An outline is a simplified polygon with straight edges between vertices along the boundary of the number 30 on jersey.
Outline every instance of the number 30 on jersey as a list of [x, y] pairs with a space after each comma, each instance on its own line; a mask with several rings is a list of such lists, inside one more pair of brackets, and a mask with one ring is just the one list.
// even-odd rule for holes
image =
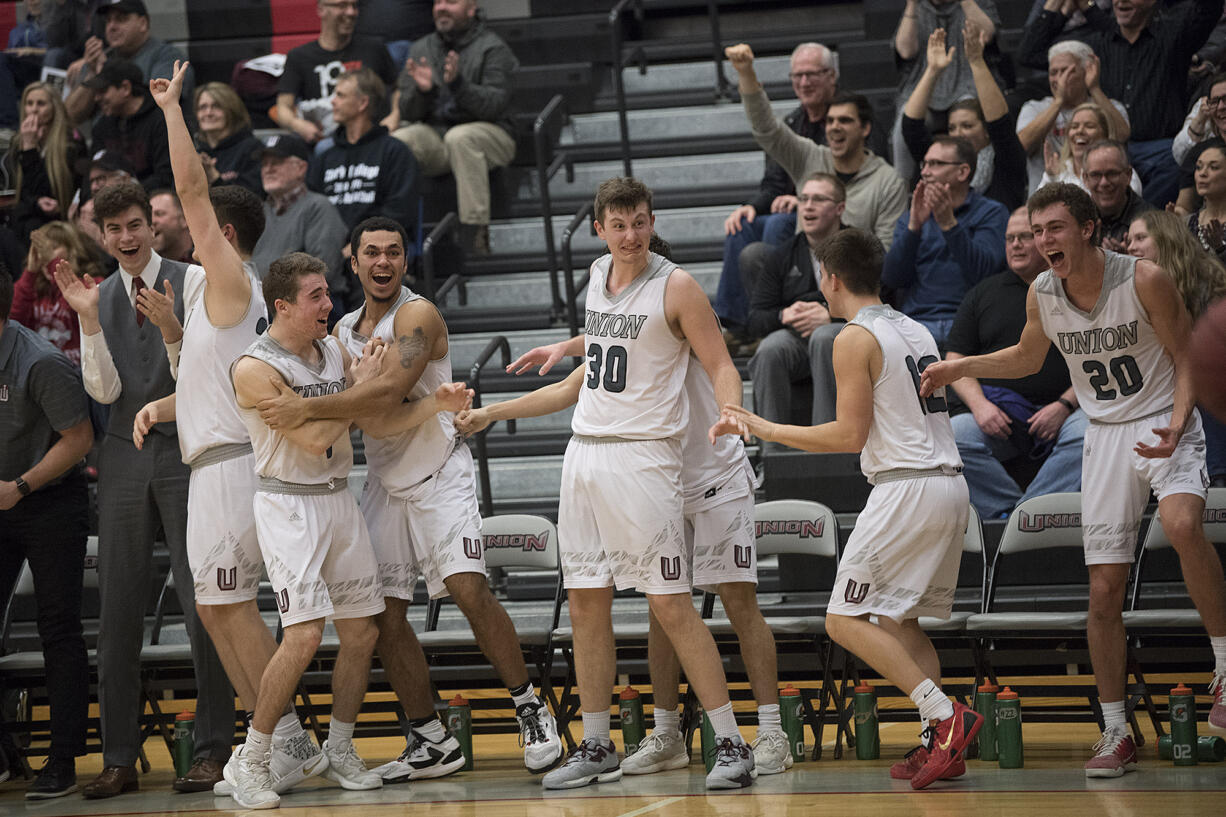
[[626, 368], [628, 359], [627, 350], [622, 345], [610, 345], [605, 349], [599, 344], [593, 342], [588, 345], [586, 353], [589, 372], [585, 382], [587, 387], [594, 390], [603, 387], [606, 392], [619, 393], [625, 389], [627, 380]]

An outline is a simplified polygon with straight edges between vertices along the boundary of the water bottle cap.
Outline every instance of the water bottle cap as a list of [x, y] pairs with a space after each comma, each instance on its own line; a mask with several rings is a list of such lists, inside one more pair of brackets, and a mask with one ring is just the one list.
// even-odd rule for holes
[[978, 692], [983, 693], [1000, 693], [1000, 687], [995, 684], [989, 683], [984, 683], [978, 687]]
[[619, 696], [620, 700], [632, 700], [640, 697], [639, 692], [629, 685], [627, 685], [621, 692]]
[[1181, 682], [1170, 691], [1170, 695], [1189, 696], [1193, 694], [1193, 690], [1188, 687]]
[[800, 693], [799, 689], [796, 688], [789, 684], [790, 685], [785, 686], [780, 693], [781, 696], [789, 696], [798, 697]]
[[861, 683], [854, 688], [855, 695], [856, 694], [874, 693], [874, 687], [866, 683]]
[[456, 696], [448, 703], [452, 706], [468, 706], [469, 702], [460, 694], [457, 693]]
[[194, 712], [185, 710], [185, 711], [179, 713], [175, 718], [176, 721], [187, 720], [194, 720]]
[[997, 696], [998, 700], [1002, 699], [1009, 700], [1017, 700], [1019, 696], [1016, 692], [1012, 690], [1009, 686], [1006, 686], [1003, 691], [999, 692]]

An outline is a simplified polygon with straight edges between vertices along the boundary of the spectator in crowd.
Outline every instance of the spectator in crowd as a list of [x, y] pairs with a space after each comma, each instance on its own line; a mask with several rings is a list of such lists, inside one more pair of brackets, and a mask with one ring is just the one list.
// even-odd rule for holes
[[826, 122], [826, 145], [819, 145], [789, 129], [771, 110], [769, 100], [753, 69], [753, 53], [748, 45], [740, 44], [726, 49], [726, 55], [739, 76], [739, 89], [756, 143], [796, 181], [816, 172], [836, 174], [847, 186], [843, 223], [873, 232], [888, 247], [892, 237], [892, 224], [906, 204], [906, 186], [888, 163], [865, 147], [865, 140], [873, 128], [871, 104], [861, 95], [838, 93], [829, 103]]
[[44, 57], [44, 66], [66, 70], [72, 61], [83, 54], [86, 42], [93, 35], [92, 26], [95, 20], [93, 0], [44, 0], [45, 6], [42, 16], [48, 49]]
[[424, 174], [434, 177], [450, 171], [455, 178], [461, 243], [471, 255], [489, 255], [490, 192], [488, 175], [491, 168], [508, 165], [514, 157], [515, 147], [510, 111], [512, 84], [518, 61], [505, 41], [487, 27], [475, 0], [436, 0], [433, 7], [434, 32], [414, 43], [399, 79], [399, 120], [410, 124], [395, 130], [395, 136], [409, 146]]
[[773, 422], [792, 423], [798, 420], [792, 416], [792, 384], [811, 377], [813, 390], [812, 425], [833, 421], [835, 414], [835, 380], [831, 354], [834, 340], [845, 323], [832, 321], [819, 287], [822, 272], [816, 255], [820, 244], [840, 229], [847, 191], [837, 176], [817, 172], [804, 179], [798, 199], [801, 229], [788, 244], [773, 250], [754, 284], [747, 329], [755, 336], [764, 338], [749, 363], [757, 414]]
[[92, 151], [95, 156], [102, 151], [118, 153], [131, 165], [137, 180], [148, 190], [168, 187], [173, 183], [165, 123], [148, 92], [139, 68], [133, 63], [121, 60], [109, 60], [100, 72], [85, 84], [94, 91], [101, 114], [93, 126]]
[[215, 770], [215, 781], [231, 751], [234, 728], [234, 696], [215, 650], [196, 614], [192, 576], [187, 562], [185, 538], [188, 467], [182, 463], [174, 424], [159, 423], [137, 451], [131, 435], [135, 416], [144, 405], [175, 390], [161, 332], [134, 307], [137, 294], [148, 286], [170, 295], [167, 282], [173, 287], [175, 317], [182, 323], [185, 264], [161, 258], [153, 251], [148, 196], [140, 185], [127, 181], [104, 188], [92, 201], [109, 252], [120, 260], [120, 271], [95, 287], [89, 278], [78, 279], [63, 268], [57, 269], [56, 282], [81, 321], [83, 377], [88, 394], [111, 409], [97, 464], [100, 476], [98, 494], [100, 623], [97, 653], [103, 751], [103, 771], [82, 790], [87, 798], [106, 798], [139, 788], [135, 765], [142, 744], [139, 717], [142, 706], [139, 655], [143, 637], [143, 605], [131, 601], [148, 597], [153, 570], [152, 550], [155, 533], [162, 529], [191, 648], [198, 694], [194, 733], [195, 755], [188, 777], [198, 781], [204, 770]]
[[[1078, 106], [1074, 110], [1063, 145], [1057, 152], [1050, 142], [1044, 142], [1044, 173], [1041, 179], [1042, 184], [1057, 182], [1072, 183], [1086, 189], [1086, 184], [1083, 178], [1085, 155], [1090, 146], [1109, 137], [1108, 119], [1104, 110], [1095, 103], [1089, 102]], [[1143, 190], [1141, 181], [1134, 168], [1129, 183], [1131, 190], [1139, 196]]]
[[[959, 100], [948, 108], [948, 135], [966, 138], [977, 152], [976, 172], [971, 181], [971, 189], [1012, 209], [1024, 204], [1026, 161], [1025, 154], [1010, 120], [1008, 105], [984, 58], [981, 32], [972, 20], [967, 19], [962, 37], [966, 60], [969, 64], [978, 98]], [[954, 50], [946, 48], [946, 31], [938, 29], [929, 37], [925, 68], [903, 111], [901, 129], [907, 149], [918, 166], [932, 142], [925, 120], [930, 95], [943, 73], [950, 68], [956, 57]]]
[[909, 209], [900, 216], [894, 230], [893, 242], [884, 260], [882, 285], [896, 292], [894, 305], [927, 328], [943, 352], [955, 313], [966, 292], [984, 278], [1000, 270], [1004, 264], [1004, 235], [1010, 212], [999, 202], [983, 197], [969, 187], [976, 170], [977, 154], [969, 141], [961, 137], [935, 137], [922, 162], [921, 178], [914, 189]]
[[337, 127], [334, 144], [315, 157], [308, 175], [308, 187], [328, 197], [349, 229], [367, 217], [380, 215], [395, 219], [410, 235], [415, 228], [417, 163], [408, 147], [390, 135], [386, 127], [378, 123], [382, 116], [384, 104], [384, 85], [374, 71], [366, 68], [343, 74], [337, 82], [332, 104]]
[[327, 265], [329, 290], [334, 301], [342, 303], [349, 288], [350, 276], [342, 261], [342, 246], [347, 244], [349, 231], [336, 209], [324, 195], [307, 190], [306, 180], [311, 153], [308, 145], [298, 137], [290, 134], [280, 134], [270, 137], [261, 154], [261, 180], [267, 195], [264, 205], [265, 228], [256, 245], [251, 260], [261, 275], [265, 274], [271, 262], [291, 252], [302, 251], [321, 259]]
[[50, 706], [51, 740], [46, 763], [25, 794], [28, 800], [60, 797], [76, 790], [75, 757], [85, 754], [90, 672], [83, 635], [81, 601], [89, 512], [85, 479], [80, 466], [94, 439], [79, 370], [40, 335], [10, 318], [13, 284], [7, 269], [0, 269], [0, 388], [5, 396], [0, 402], [0, 603], [6, 603], [25, 562], [29, 562], [37, 608], [36, 621], [45, 663], [45, 685]]
[[136, 180], [136, 175], [132, 166], [123, 155], [112, 151], [102, 151], [94, 156], [89, 162], [85, 174], [85, 183], [88, 187], [88, 198], [96, 195], [104, 187], [129, 179]]
[[[1039, 372], [1019, 380], [962, 378], [951, 385], [964, 410], [953, 404], [952, 424], [972, 502], [982, 519], [1005, 517], [1022, 500], [1047, 493], [1079, 491], [1086, 415], [1078, 409], [1067, 368], [1057, 349], [1052, 345]], [[959, 307], [947, 341], [946, 360], [989, 353], [1017, 344], [1026, 321], [1028, 291], [1033, 280], [1050, 265], [1036, 247], [1028, 213], [1023, 206], [1010, 215], [1005, 234], [1006, 270], [986, 278], [969, 291]], [[1042, 463], [1025, 491], [1006, 469], [1007, 463]]]
[[74, 194], [80, 183], [79, 164], [85, 154], [85, 147], [70, 125], [60, 95], [50, 86], [37, 82], [26, 86], [20, 98], [21, 122], [19, 134], [14, 138], [6, 158], [7, 168], [17, 194], [10, 221], [22, 241], [28, 241], [31, 232], [46, 223], [67, 218]]
[[[69, 86], [75, 88], [64, 102], [73, 122], [80, 124], [93, 115], [96, 100], [86, 83], [90, 78], [99, 75], [108, 61], [123, 60], [134, 63], [144, 79], [172, 76], [175, 61], [186, 61], [187, 57], [179, 48], [150, 35], [149, 14], [143, 0], [101, 0], [96, 7], [96, 13], [105, 19], [105, 44], [96, 36], [89, 37], [84, 46], [84, 56], [70, 65], [68, 69]], [[195, 82], [193, 70], [189, 67], [183, 90], [185, 103], [191, 100]]]
[[1202, 202], [1200, 209], [1190, 215], [1187, 221], [1188, 228], [1204, 249], [1226, 262], [1226, 146], [1214, 145], [1202, 151], [1195, 164], [1195, 189]]
[[[292, 49], [287, 53], [284, 69], [277, 87], [276, 119], [280, 127], [293, 131], [311, 145], [328, 138], [339, 123], [334, 121], [331, 101], [341, 76], [362, 68], [370, 68], [390, 88], [396, 82], [397, 70], [382, 40], [354, 34], [359, 9], [357, 0], [317, 0], [317, 9], [320, 20], [320, 35], [318, 39]], [[391, 114], [384, 124], [394, 129], [396, 122]], [[395, 93], [391, 101], [393, 112], [398, 101]]]
[[259, 156], [262, 145], [253, 135], [250, 115], [235, 91], [226, 83], [212, 82], [198, 88], [195, 93], [196, 143], [205, 163], [206, 175], [212, 185], [239, 185], [261, 196], [264, 192], [261, 186]]
[[993, 42], [1001, 21], [994, 0], [907, 0], [894, 37], [894, 50], [901, 77], [895, 104], [898, 115], [893, 125], [892, 140], [896, 172], [906, 180], [914, 179], [918, 173], [917, 162], [912, 159], [902, 135], [901, 122], [903, 108], [926, 69], [926, 43], [938, 28], [947, 32], [947, 45], [954, 51], [954, 60], [933, 85], [928, 98], [925, 118], [932, 132], [945, 131], [945, 120], [950, 107], [959, 100], [976, 96], [976, 87], [961, 39], [964, 23], [968, 20], [974, 21], [988, 42]]
[[174, 190], [168, 189], [154, 190], [150, 195], [151, 215], [151, 224], [153, 231], [153, 249], [161, 257], [188, 264], [193, 263], [193, 240], [188, 228], [178, 196]]
[[[751, 293], [743, 288], [739, 267], [740, 253], [753, 242], [762, 242], [771, 247], [777, 247], [790, 240], [796, 233], [796, 185], [779, 164], [767, 156], [757, 196], [752, 201], [736, 208], [727, 218], [724, 225], [725, 238], [722, 269], [715, 301], [715, 309], [724, 326], [745, 327]], [[784, 124], [794, 132], [818, 144], [825, 144], [825, 120], [830, 101], [837, 92], [838, 70], [833, 53], [823, 45], [808, 41], [795, 47], [791, 55], [789, 77], [800, 105], [783, 119]]]
[[106, 274], [95, 247], [90, 247], [90, 240], [68, 222], [54, 221], [32, 232], [25, 272], [16, 283], [10, 317], [38, 334], [60, 350], [75, 365], [80, 366], [80, 328], [76, 315], [56, 285], [54, 272], [56, 264], [65, 263], [77, 277], [88, 275], [100, 284]]
[[1017, 119], [1018, 138], [1029, 156], [1028, 175], [1029, 192], [1034, 192], [1043, 182], [1045, 147], [1059, 152], [1065, 146], [1071, 119], [1076, 109], [1085, 103], [1093, 102], [1105, 113], [1108, 122], [1107, 135], [1118, 141], [1127, 141], [1130, 131], [1127, 109], [1117, 100], [1109, 99], [1100, 87], [1101, 64], [1089, 45], [1076, 40], [1064, 40], [1048, 48], [1048, 78], [1051, 96], [1025, 102], [1022, 106]]
[[31, 83], [39, 79], [47, 44], [46, 36], [42, 23], [42, 0], [25, 0], [26, 17], [10, 31], [6, 50], [0, 53], [0, 130], [15, 130], [25, 113], [17, 107], [18, 92]]
[[1196, 102], [1185, 121], [1183, 128], [1174, 140], [1172, 150], [1174, 158], [1180, 164], [1180, 191], [1176, 206], [1176, 212], [1186, 215], [1200, 208], [1201, 201], [1195, 190], [1195, 168], [1202, 152], [1212, 146], [1226, 146], [1226, 73], [1217, 73], [1207, 83], [1207, 94]]
[[[1171, 277], [1193, 321], [1199, 318], [1213, 301], [1226, 296], [1226, 266], [1214, 255], [1205, 251], [1188, 230], [1183, 218], [1165, 211], [1151, 210], [1134, 220], [1130, 226], [1128, 250], [1131, 255], [1155, 262]], [[1203, 408], [1200, 412], [1205, 434], [1207, 468], [1213, 485], [1226, 485], [1226, 425]]]
[[[1119, 99], [1128, 110], [1131, 134], [1127, 146], [1129, 162], [1138, 169], [1148, 202], [1161, 206], [1175, 200], [1178, 190], [1178, 168], [1172, 155], [1172, 139], [1179, 131], [1184, 115], [1184, 90], [1194, 54], [1205, 43], [1223, 11], [1220, 0], [1188, 0], [1159, 8], [1158, 0], [1125, 0], [1113, 4], [1112, 16], [1092, 25], [1079, 35], [1101, 59], [1101, 88], [1110, 99]], [[1034, 24], [1027, 27], [1017, 53], [1021, 63], [1037, 68], [1046, 68], [1046, 53], [1064, 27], [1071, 4], [1063, 0], [1046, 0], [1044, 9]], [[1091, 12], [1092, 24], [1098, 18]]]
[[1088, 146], [1083, 161], [1082, 180], [1080, 186], [1087, 190], [1099, 213], [1102, 247], [1117, 252], [1125, 252], [1129, 225], [1139, 214], [1155, 208], [1131, 188], [1129, 181], [1134, 175], [1125, 145], [1111, 140], [1102, 140]]
[[393, 63], [398, 69], [405, 64], [412, 43], [429, 34], [434, 28], [432, 13], [433, 0], [359, 0], [359, 13], [355, 34], [384, 40]]

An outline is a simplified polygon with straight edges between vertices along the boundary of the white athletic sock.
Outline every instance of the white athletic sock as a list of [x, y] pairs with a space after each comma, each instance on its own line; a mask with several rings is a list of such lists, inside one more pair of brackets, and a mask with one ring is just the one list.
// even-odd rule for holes
[[757, 710], [758, 714], [758, 733], [775, 732], [782, 731], [780, 708], [778, 704], [758, 706]]
[[657, 706], [653, 709], [653, 733], [667, 733], [675, 735], [680, 734], [679, 723], [679, 708], [667, 709]]
[[264, 758], [271, 749], [272, 741], [272, 734], [260, 732], [253, 727], [248, 729], [245, 744], [247, 753], [251, 756], [257, 758]]
[[1117, 702], [1100, 702], [1103, 715], [1105, 731], [1112, 730], [1128, 730], [1125, 709], [1125, 702], [1121, 700]]
[[436, 717], [432, 716], [424, 723], [412, 727], [415, 732], [430, 741], [436, 743], [440, 742], [446, 737], [446, 733], [443, 723]]
[[606, 709], [602, 712], [582, 712], [582, 717], [584, 732], [584, 740], [593, 739], [603, 743], [610, 741], [610, 711]]
[[707, 712], [713, 730], [717, 739], [739, 737], [739, 732], [730, 700], [722, 706]]
[[925, 678], [910, 694], [910, 698], [918, 707], [921, 720], [926, 724], [934, 721], [941, 721], [951, 717], [954, 713], [952, 703], [949, 699], [931, 679]]
[[537, 700], [536, 692], [530, 681], [523, 685], [514, 689], [509, 689], [511, 696], [516, 707], [531, 703], [535, 703]]
[[1226, 635], [1219, 637], [1210, 637], [1211, 646], [1213, 650], [1215, 658], [1215, 674], [1220, 675], [1226, 675]]
[[273, 733], [274, 737], [278, 742], [282, 742], [294, 737], [303, 730], [300, 722], [295, 711], [291, 711], [280, 718], [277, 723]]
[[352, 740], [355, 725], [351, 722], [344, 722], [333, 717], [329, 724], [327, 741], [329, 745], [333, 750], [344, 749]]

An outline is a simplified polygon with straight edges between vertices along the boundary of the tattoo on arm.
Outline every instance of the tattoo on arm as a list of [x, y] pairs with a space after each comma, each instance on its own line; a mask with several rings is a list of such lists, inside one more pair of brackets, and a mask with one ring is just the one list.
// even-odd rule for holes
[[419, 357], [427, 352], [428, 346], [426, 335], [421, 327], [416, 327], [411, 336], [403, 335], [398, 338], [399, 362], [402, 368], [407, 369], [411, 368]]

